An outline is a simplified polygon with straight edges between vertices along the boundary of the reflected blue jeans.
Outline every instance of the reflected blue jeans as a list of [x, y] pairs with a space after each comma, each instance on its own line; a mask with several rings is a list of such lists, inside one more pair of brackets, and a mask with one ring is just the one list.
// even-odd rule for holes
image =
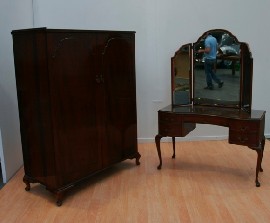
[[209, 87], [213, 87], [213, 85], [212, 80], [214, 80], [217, 84], [221, 83], [221, 81], [216, 75], [214, 71], [214, 66], [216, 62], [216, 60], [214, 59], [206, 59], [205, 62], [204, 66], [206, 77], [207, 86]]

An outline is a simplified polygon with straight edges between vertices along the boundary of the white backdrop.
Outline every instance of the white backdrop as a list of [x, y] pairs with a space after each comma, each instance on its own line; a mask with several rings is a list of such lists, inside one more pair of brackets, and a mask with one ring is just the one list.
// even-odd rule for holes
[[25, 28], [33, 25], [32, 6], [32, 0], [23, 0], [25, 1], [17, 0], [0, 0], [0, 25], [1, 29], [0, 34], [0, 130], [2, 138], [2, 146], [0, 145], [0, 154], [3, 177], [3, 181], [5, 182], [22, 166], [22, 156], [19, 127], [19, 122], [17, 100], [15, 78], [14, 70], [13, 53], [11, 31], [14, 29]]
[[[1, 97], [1, 105], [8, 106], [12, 114], [4, 113], [0, 127], [2, 132], [4, 150], [13, 145], [9, 134], [14, 133], [13, 137], [16, 142], [19, 140], [15, 84], [12, 57], [11, 35], [9, 34], [12, 29], [31, 27], [30, 17], [34, 14], [33, 21], [34, 27], [62, 28], [104, 30], [129, 30], [136, 31], [136, 62], [138, 133], [139, 142], [152, 141], [157, 132], [157, 110], [170, 104], [170, 58], [181, 45], [186, 43], [195, 42], [202, 33], [210, 29], [219, 28], [230, 30], [241, 42], [248, 42], [254, 59], [253, 96], [253, 109], [267, 110], [265, 134], [269, 137], [270, 129], [270, 105], [268, 97], [269, 93], [270, 76], [268, 72], [268, 66], [270, 62], [268, 42], [270, 38], [269, 24], [270, 16], [268, 11], [270, 7], [270, 1], [266, 0], [257, 1], [251, 0], [240, 1], [230, 0], [225, 1], [211, 0], [198, 1], [194, 0], [110, 0], [79, 0], [75, 1], [67, 0], [34, 0], [34, 11], [29, 6], [30, 0], [27, 0], [27, 4], [17, 0], [15, 5], [7, 0], [3, 0], [8, 7], [0, 7], [1, 21], [2, 22], [2, 12], [12, 23], [4, 23], [5, 30], [1, 28], [1, 38], [3, 30], [6, 34], [4, 39], [0, 39], [1, 57], [7, 57], [8, 63], [1, 63], [1, 80], [0, 87], [5, 89], [6, 97]], [[227, 137], [228, 129], [222, 127], [206, 125], [198, 125], [197, 129], [184, 140], [211, 139]], [[6, 72], [4, 77], [2, 79], [2, 72]]]
[[[237, 36], [240, 41], [249, 43], [254, 59], [253, 108], [270, 111], [270, 105], [267, 99], [267, 91], [270, 80], [268, 73], [269, 56], [266, 44], [270, 38], [270, 32], [264, 25], [269, 19], [270, 1], [255, 1], [251, 0], [241, 1], [229, 0], [225, 1], [204, 0], [206, 1], [188, 0], [183, 1], [171, 0], [166, 1], [160, 0], [94, 0], [90, 1], [86, 0], [71, 1], [63, 0], [35, 0], [35, 27], [44, 26], [55, 28], [71, 28], [117, 30], [136, 30], [136, 55], [137, 89], [138, 129], [138, 135], [141, 141], [152, 140], [157, 132], [157, 110], [170, 104], [170, 58], [183, 43], [195, 42], [202, 33], [210, 29], [217, 28], [227, 29]], [[188, 138], [209, 138], [223, 137], [228, 134], [228, 129], [220, 127], [200, 126]], [[269, 136], [270, 129], [268, 113], [267, 115], [266, 124], [266, 132]]]

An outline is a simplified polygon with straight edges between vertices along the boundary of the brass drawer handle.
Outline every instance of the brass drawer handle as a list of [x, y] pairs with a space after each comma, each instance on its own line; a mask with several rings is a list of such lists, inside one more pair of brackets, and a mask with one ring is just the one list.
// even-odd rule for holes
[[248, 137], [243, 137], [245, 138], [241, 137], [238, 137], [238, 139], [240, 142], [244, 142], [248, 141]]
[[166, 117], [165, 120], [168, 121], [175, 121], [175, 119], [173, 118]]
[[243, 131], [243, 132], [248, 130], [248, 127], [246, 125], [245, 127], [241, 127], [241, 129], [239, 130]]

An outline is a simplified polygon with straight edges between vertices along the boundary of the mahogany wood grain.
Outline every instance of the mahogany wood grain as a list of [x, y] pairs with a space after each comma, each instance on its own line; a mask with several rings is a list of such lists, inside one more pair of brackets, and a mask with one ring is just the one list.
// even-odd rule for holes
[[265, 121], [265, 111], [257, 110], [251, 110], [251, 112], [245, 111], [241, 109], [206, 106], [191, 105], [179, 106], [174, 106], [170, 105], [158, 111], [158, 133], [155, 138], [156, 147], [160, 162], [157, 168], [161, 170], [162, 164], [162, 159], [160, 142], [162, 138], [167, 136], [172, 137], [173, 145], [173, 159], [175, 156], [175, 137], [183, 137], [196, 128], [196, 123], [217, 125], [227, 127], [229, 128], [228, 142], [234, 144], [245, 146], [257, 152], [257, 159], [255, 175], [255, 183], [258, 188], [260, 184], [258, 177], [259, 173], [263, 171], [262, 167], [262, 163], [265, 141], [264, 131]]
[[20, 119], [20, 125], [25, 175], [23, 180], [26, 184], [26, 190], [31, 190], [30, 183], [40, 183], [56, 195], [57, 205], [61, 205], [65, 192], [99, 172], [123, 160], [135, 158], [138, 166], [140, 155], [137, 149], [136, 81], [135, 74], [135, 31], [104, 31], [33, 28], [35, 29], [17, 30], [12, 31], [15, 69]]

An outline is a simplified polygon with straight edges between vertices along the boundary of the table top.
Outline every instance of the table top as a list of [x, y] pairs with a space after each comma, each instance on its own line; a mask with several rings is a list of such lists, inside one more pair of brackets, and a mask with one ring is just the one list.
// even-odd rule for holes
[[199, 115], [216, 116], [228, 118], [233, 118], [245, 120], [256, 119], [261, 119], [265, 116], [265, 111], [259, 110], [251, 110], [251, 112], [246, 111], [241, 109], [233, 108], [229, 108], [213, 106], [207, 106], [189, 105], [175, 106], [169, 105], [158, 111], [163, 112], [165, 112], [178, 114], [195, 115]]

